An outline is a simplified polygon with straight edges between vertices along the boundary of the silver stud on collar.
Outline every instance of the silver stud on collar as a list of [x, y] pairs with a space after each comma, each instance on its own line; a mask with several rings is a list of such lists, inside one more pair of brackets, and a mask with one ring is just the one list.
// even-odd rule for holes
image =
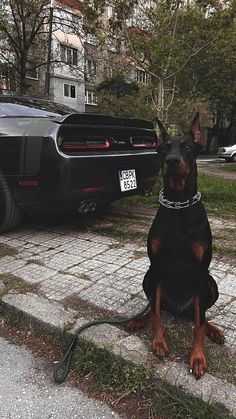
[[167, 208], [174, 209], [180, 209], [189, 207], [199, 202], [201, 198], [201, 193], [198, 191], [191, 200], [187, 200], [182, 202], [178, 201], [170, 201], [164, 197], [164, 190], [162, 189], [159, 194], [159, 203]]

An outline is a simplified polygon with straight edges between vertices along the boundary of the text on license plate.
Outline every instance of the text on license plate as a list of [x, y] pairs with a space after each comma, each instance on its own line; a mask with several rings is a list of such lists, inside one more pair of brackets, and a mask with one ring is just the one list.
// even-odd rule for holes
[[134, 189], [138, 188], [137, 187], [137, 183], [135, 169], [130, 169], [128, 170], [123, 170], [119, 171], [119, 173], [120, 187], [122, 192]]

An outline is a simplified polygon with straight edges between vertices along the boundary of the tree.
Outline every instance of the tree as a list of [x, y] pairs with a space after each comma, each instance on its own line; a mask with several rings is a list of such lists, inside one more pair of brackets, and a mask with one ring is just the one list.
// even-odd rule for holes
[[[21, 94], [25, 94], [30, 86], [27, 77], [36, 72], [41, 68], [49, 70], [49, 65], [54, 64], [60, 65], [63, 62], [60, 57], [60, 53], [57, 55], [50, 54], [50, 46], [48, 43], [56, 31], [61, 30], [68, 34], [72, 33], [78, 35], [81, 28], [79, 20], [76, 20], [74, 15], [65, 13], [62, 7], [59, 5], [54, 8], [54, 15], [50, 14], [49, 5], [49, 0], [2, 0], [0, 4], [0, 62], [9, 69], [14, 72], [17, 91]], [[76, 4], [80, 2], [75, 2], [75, 13], [76, 11]], [[78, 68], [71, 63], [71, 66]], [[81, 72], [80, 67], [77, 71]]]
[[[222, 66], [220, 59], [214, 61], [214, 55], [218, 51], [219, 57], [223, 49], [225, 33], [230, 31], [234, 23], [234, 3], [228, 2], [227, 7], [222, 8], [222, 1], [202, 2], [188, 2], [177, 0], [164, 1], [160, 0], [153, 2], [153, 6], [147, 6], [147, 2], [140, 0], [133, 1], [119, 0], [113, 3], [113, 13], [109, 20], [102, 18], [106, 5], [104, 0], [84, 0], [85, 30], [94, 30], [101, 42], [106, 43], [106, 39], [115, 39], [118, 46], [117, 51], [123, 55], [123, 64], [138, 66], [146, 70], [152, 77], [150, 88], [153, 106], [158, 114], [165, 122], [176, 123], [179, 119], [179, 110], [182, 106], [188, 111], [194, 102], [202, 105], [202, 109], [208, 109], [215, 110], [219, 101], [214, 100], [214, 82], [216, 87], [216, 75]], [[218, 65], [214, 74], [210, 74], [213, 61]], [[232, 52], [232, 42], [227, 44], [229, 56]], [[230, 91], [225, 96], [225, 102], [230, 103]], [[221, 74], [223, 78], [224, 70]]]
[[21, 0], [2, 0], [0, 7], [0, 28], [1, 42], [0, 55], [2, 60], [10, 67], [14, 69], [16, 81], [19, 88], [19, 93], [24, 94], [27, 90], [27, 84], [26, 77], [29, 73], [37, 68], [38, 64], [45, 56], [45, 28], [48, 22], [48, 15], [45, 11], [48, 1], [44, 0], [25, 1]]

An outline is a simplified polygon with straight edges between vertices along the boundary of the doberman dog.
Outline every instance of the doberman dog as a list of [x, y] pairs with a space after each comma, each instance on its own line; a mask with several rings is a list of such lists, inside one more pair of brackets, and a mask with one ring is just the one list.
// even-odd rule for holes
[[170, 137], [161, 123], [157, 118], [160, 134], [158, 149], [162, 168], [163, 188], [159, 197], [160, 205], [150, 230], [147, 243], [150, 266], [144, 278], [143, 285], [144, 291], [150, 302], [150, 310], [138, 320], [129, 323], [127, 328], [131, 331], [138, 330], [151, 320], [153, 335], [152, 350], [160, 359], [170, 353], [161, 323], [161, 309], [166, 310], [174, 314], [182, 314], [194, 319], [194, 336], [192, 349], [189, 362], [189, 370], [198, 380], [206, 372], [206, 358], [204, 352], [204, 343], [206, 335], [213, 341], [219, 344], [224, 343], [224, 334], [205, 318], [205, 311], [214, 304], [218, 297], [218, 289], [215, 281], [208, 270], [212, 255], [212, 235], [204, 206], [201, 200], [201, 194], [197, 190], [197, 173], [196, 158], [202, 146], [202, 137], [199, 118], [198, 112], [193, 119], [189, 134]]

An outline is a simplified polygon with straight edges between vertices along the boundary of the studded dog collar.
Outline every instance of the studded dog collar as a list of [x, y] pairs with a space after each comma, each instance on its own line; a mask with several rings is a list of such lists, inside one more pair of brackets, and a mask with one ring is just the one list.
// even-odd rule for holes
[[191, 200], [187, 200], [182, 202], [178, 201], [170, 201], [164, 197], [164, 190], [162, 189], [159, 194], [159, 203], [167, 208], [174, 209], [179, 209], [186, 208], [199, 202], [201, 198], [201, 193], [198, 191]]

